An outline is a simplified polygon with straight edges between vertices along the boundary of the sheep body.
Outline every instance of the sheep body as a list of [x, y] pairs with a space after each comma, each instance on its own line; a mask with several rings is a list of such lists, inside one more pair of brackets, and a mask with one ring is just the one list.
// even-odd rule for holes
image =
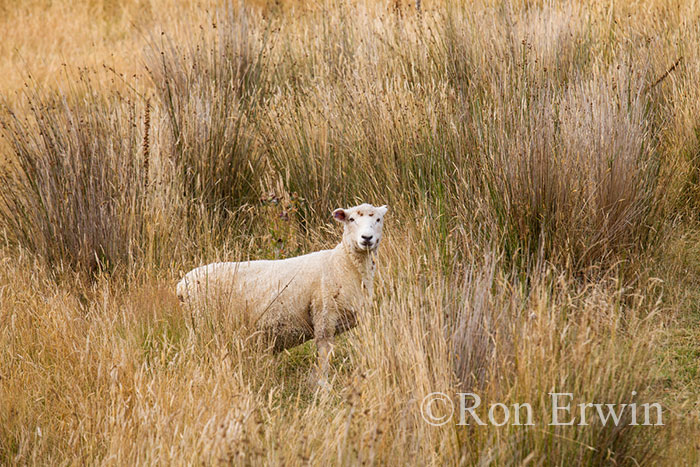
[[364, 279], [355, 271], [347, 267], [344, 249], [341, 243], [336, 249], [320, 251], [284, 260], [264, 260], [214, 263], [194, 269], [178, 283], [177, 290], [179, 299], [200, 309], [215, 296], [225, 301], [232, 312], [244, 313], [248, 322], [274, 339], [274, 348], [278, 351], [296, 346], [314, 337], [314, 318], [320, 320], [324, 302], [334, 301], [339, 312], [337, 318], [339, 329], [344, 322], [349, 330], [356, 321], [354, 316], [365, 296], [361, 289], [361, 283], [371, 284], [374, 270], [368, 270]]

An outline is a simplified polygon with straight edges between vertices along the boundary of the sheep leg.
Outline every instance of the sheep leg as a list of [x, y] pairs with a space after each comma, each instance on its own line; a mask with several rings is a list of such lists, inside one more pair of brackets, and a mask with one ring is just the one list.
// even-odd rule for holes
[[327, 381], [330, 363], [330, 358], [332, 354], [335, 333], [337, 322], [334, 303], [326, 301], [317, 314], [313, 317], [314, 337], [316, 342], [318, 353], [318, 365], [317, 369], [318, 385], [325, 388], [329, 388], [328, 379]]
[[333, 350], [333, 337], [328, 338], [324, 338], [317, 340], [318, 356], [318, 385], [327, 390], [330, 386], [328, 382], [328, 373], [330, 364], [330, 360]]

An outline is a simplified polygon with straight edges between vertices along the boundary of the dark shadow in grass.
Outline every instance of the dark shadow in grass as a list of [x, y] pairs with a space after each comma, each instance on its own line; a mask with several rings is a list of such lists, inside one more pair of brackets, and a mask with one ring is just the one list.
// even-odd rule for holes
[[[301, 345], [282, 352], [276, 356], [277, 362], [275, 375], [281, 389], [278, 393], [278, 402], [283, 406], [293, 405], [306, 406], [313, 402], [317, 387], [315, 383], [316, 379], [317, 349], [315, 343], [312, 339]], [[333, 379], [333, 389], [337, 391], [341, 389], [352, 373], [352, 363], [350, 357], [350, 348], [347, 334], [337, 337], [334, 348], [329, 379]]]

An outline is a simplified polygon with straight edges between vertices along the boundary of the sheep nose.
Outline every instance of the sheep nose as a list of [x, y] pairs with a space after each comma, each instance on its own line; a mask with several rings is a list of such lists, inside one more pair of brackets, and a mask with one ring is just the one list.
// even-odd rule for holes
[[368, 235], [362, 235], [361, 238], [365, 241], [362, 243], [369, 243], [372, 239], [372, 235], [366, 236]]

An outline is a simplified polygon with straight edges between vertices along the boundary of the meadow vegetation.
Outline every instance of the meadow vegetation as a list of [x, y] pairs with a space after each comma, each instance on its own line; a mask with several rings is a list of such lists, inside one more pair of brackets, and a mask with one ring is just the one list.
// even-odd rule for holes
[[[358, 1], [216, 3], [199, 0], [33, 0], [19, 3], [0, 0], [0, 25], [8, 32], [0, 45], [0, 61], [7, 70], [0, 89], [0, 464], [329, 464], [508, 465], [697, 464], [700, 447], [700, 247], [700, 5], [666, 0], [562, 3], [543, 1], [422, 2]], [[264, 350], [225, 304], [212, 305], [201, 317], [190, 316], [177, 302], [174, 285], [184, 272], [211, 261], [287, 257], [334, 245], [341, 236], [329, 213], [362, 202], [391, 206], [379, 255], [374, 305], [334, 349], [332, 391], [318, 393], [308, 379], [316, 361], [313, 342], [275, 356]], [[421, 417], [421, 400], [433, 391], [478, 393], [485, 401], [533, 404], [537, 426], [431, 426]], [[548, 426], [549, 392], [574, 392], [578, 401], [605, 403], [660, 402], [664, 408], [664, 426]]]

